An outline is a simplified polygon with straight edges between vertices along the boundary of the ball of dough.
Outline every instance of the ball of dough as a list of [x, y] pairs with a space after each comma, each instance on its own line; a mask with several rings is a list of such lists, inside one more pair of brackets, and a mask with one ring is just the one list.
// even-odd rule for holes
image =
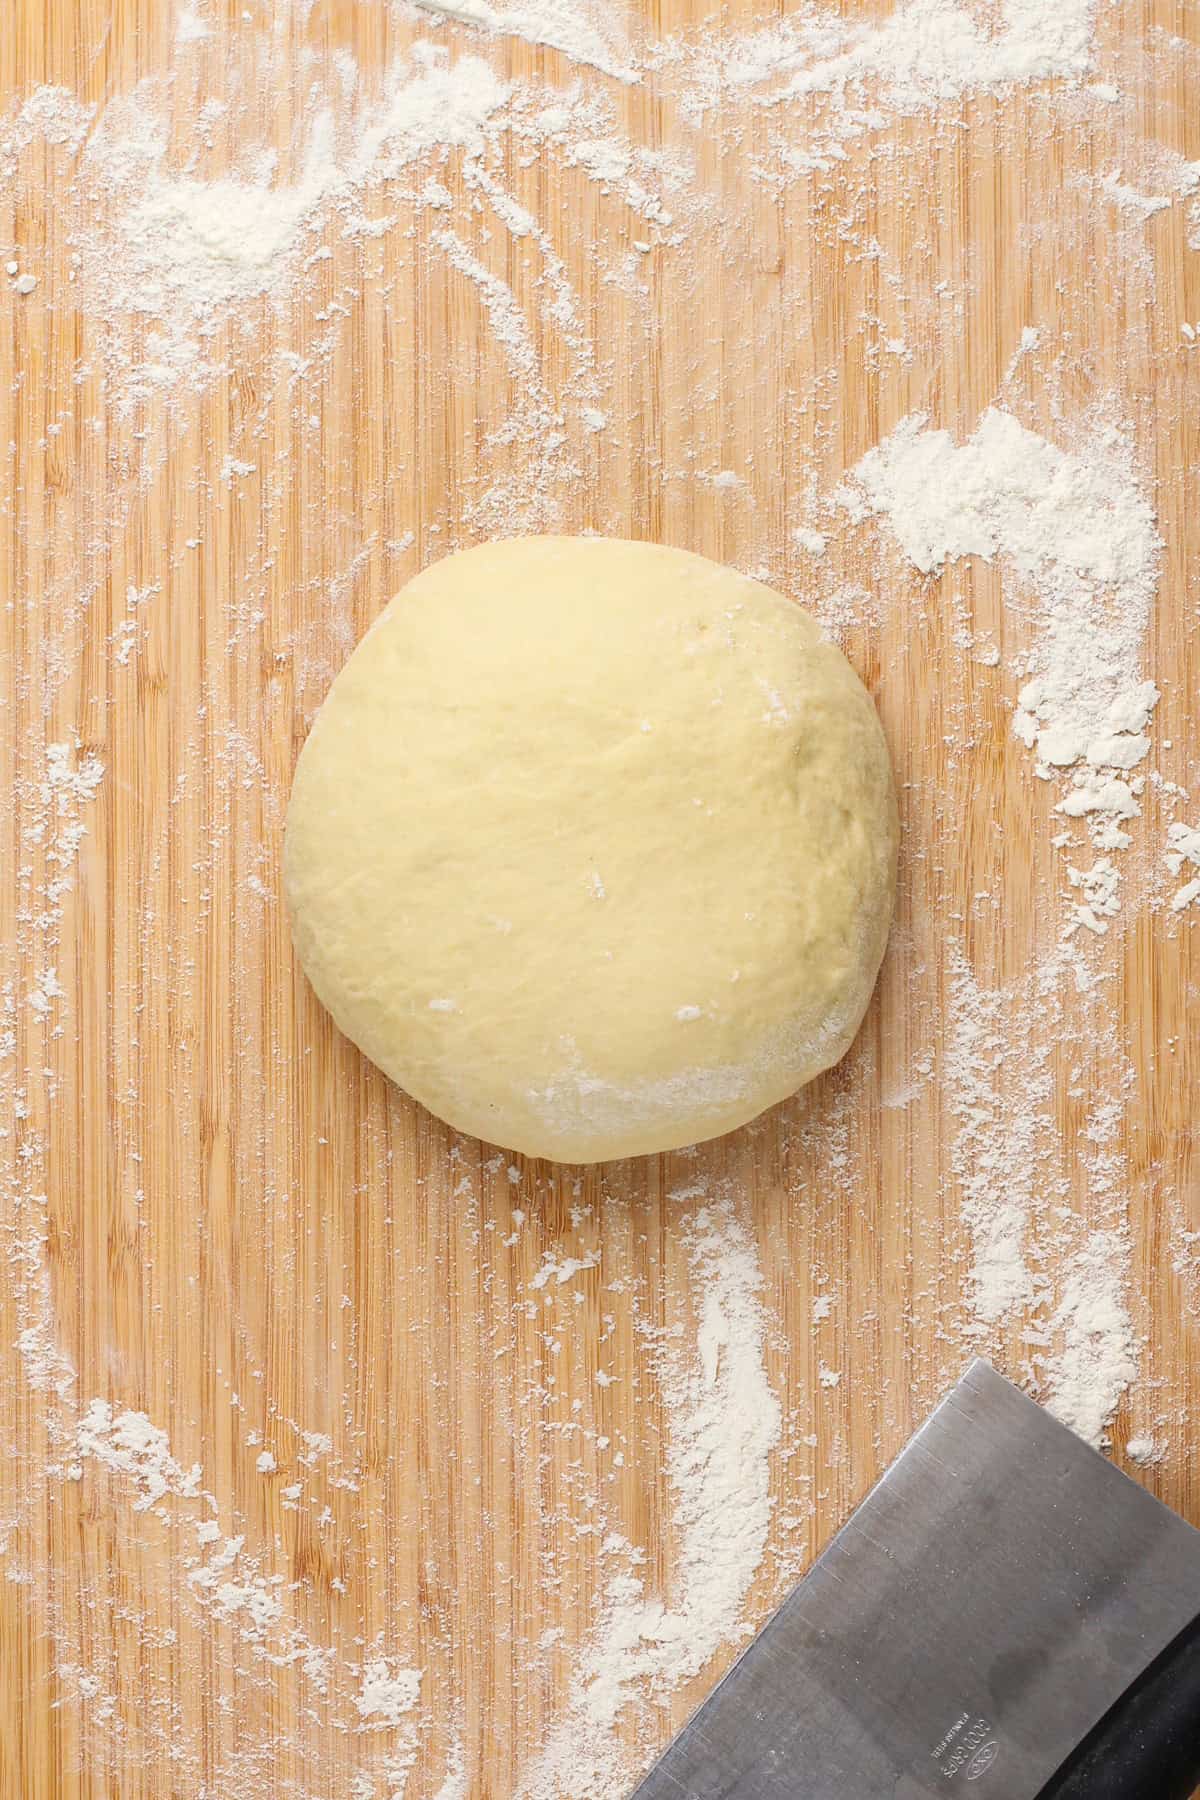
[[598, 538], [535, 537], [496, 542], [448, 557], [415, 577], [388, 606], [335, 680], [299, 758], [286, 828], [285, 877], [297, 950], [314, 988], [343, 1031], [408, 1092], [457, 1129], [528, 1154], [579, 1162], [666, 1150], [720, 1134], [750, 1119], [841, 1058], [861, 1021], [882, 956], [893, 901], [897, 824], [890, 766], [878, 717], [859, 678], [804, 611], [762, 585], [697, 555], [655, 545]]

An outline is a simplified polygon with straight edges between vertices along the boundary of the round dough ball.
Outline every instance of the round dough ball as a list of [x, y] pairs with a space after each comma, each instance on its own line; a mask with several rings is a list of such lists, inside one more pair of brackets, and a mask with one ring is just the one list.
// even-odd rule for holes
[[315, 990], [344, 1032], [407, 1091], [457, 1129], [528, 1154], [579, 1162], [661, 1151], [718, 1135], [750, 1119], [841, 1058], [862, 1019], [883, 953], [894, 892], [897, 820], [889, 760], [874, 706], [852, 669], [803, 611], [762, 585], [690, 552], [598, 537], [503, 540], [451, 556], [420, 573], [388, 606], [335, 681], [299, 758], [287, 822], [285, 877], [297, 950]]

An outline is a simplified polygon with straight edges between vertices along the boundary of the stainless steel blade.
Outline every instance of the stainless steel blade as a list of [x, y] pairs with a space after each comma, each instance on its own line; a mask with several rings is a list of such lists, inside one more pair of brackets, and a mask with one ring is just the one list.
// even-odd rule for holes
[[973, 1800], [1031, 1800], [1143, 1668], [1200, 1612], [1200, 1535], [983, 1362], [975, 1362], [635, 1792], [633, 1800], [920, 1800], [961, 1791]]

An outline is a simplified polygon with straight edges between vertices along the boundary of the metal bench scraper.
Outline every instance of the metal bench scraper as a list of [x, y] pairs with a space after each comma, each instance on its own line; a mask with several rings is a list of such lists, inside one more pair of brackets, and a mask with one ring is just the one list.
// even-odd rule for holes
[[981, 1360], [972, 1365], [637, 1789], [632, 1800], [927, 1800], [960, 1793], [967, 1800], [1186, 1800], [1200, 1780], [1200, 1534], [993, 1370]]

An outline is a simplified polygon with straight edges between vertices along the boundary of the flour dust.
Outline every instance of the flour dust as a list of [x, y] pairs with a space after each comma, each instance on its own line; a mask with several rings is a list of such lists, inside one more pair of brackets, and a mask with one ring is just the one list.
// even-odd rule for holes
[[668, 1597], [646, 1593], [645, 1552], [614, 1533], [605, 1542], [607, 1577], [601, 1610], [576, 1674], [566, 1710], [520, 1791], [527, 1800], [550, 1800], [567, 1793], [575, 1800], [599, 1800], [625, 1791], [638, 1769], [628, 1767], [616, 1727], [628, 1709], [663, 1704], [675, 1689], [701, 1672], [722, 1647], [738, 1641], [750, 1627], [743, 1608], [765, 1553], [771, 1515], [770, 1458], [780, 1439], [781, 1414], [763, 1363], [767, 1319], [761, 1297], [763, 1279], [754, 1242], [728, 1204], [713, 1203], [679, 1220], [699, 1312], [697, 1344], [681, 1344], [679, 1331], [665, 1333], [656, 1350], [658, 1376], [670, 1423], [665, 1465], [674, 1500], [674, 1587]]

